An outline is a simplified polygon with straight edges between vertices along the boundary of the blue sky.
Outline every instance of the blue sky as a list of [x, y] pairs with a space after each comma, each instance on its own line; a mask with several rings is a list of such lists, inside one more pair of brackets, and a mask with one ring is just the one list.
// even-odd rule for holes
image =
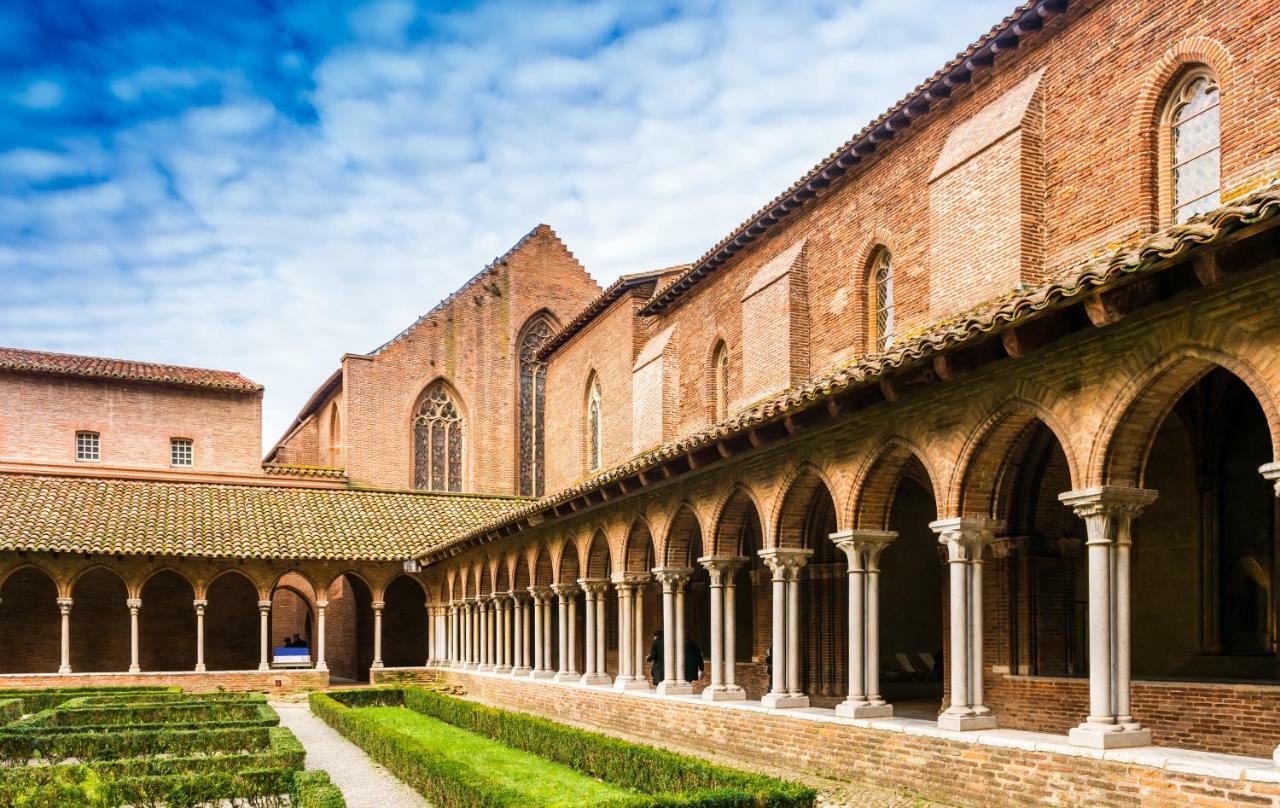
[[1007, 13], [1014, 0], [826, 2], [498, 2], [180, 1], [43, 0], [0, 5], [0, 344], [235, 369], [267, 386], [263, 427], [268, 447], [344, 352], [366, 352], [396, 333], [535, 225], [547, 221], [603, 285], [619, 274], [691, 260]]

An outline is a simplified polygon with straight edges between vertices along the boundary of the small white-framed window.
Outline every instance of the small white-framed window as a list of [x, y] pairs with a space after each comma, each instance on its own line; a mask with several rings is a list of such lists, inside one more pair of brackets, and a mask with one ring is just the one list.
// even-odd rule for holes
[[171, 465], [178, 467], [189, 467], [193, 466], [194, 460], [194, 443], [192, 439], [186, 438], [171, 438], [170, 444], [171, 454]]
[[95, 462], [100, 460], [100, 433], [88, 431], [77, 431], [76, 436], [76, 460], [83, 462]]

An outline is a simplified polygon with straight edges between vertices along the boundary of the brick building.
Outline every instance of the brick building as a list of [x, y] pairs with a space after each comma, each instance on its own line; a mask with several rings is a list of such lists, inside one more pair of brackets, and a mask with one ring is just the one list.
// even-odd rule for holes
[[[1280, 462], [1280, 21], [1257, 0], [1204, 3], [1028, 1], [691, 264], [630, 274], [601, 291], [549, 229], [541, 226], [429, 314], [372, 355], [347, 355], [268, 456], [262, 474], [218, 489], [310, 502], [284, 523], [326, 525], [269, 542], [271, 514], [219, 530], [199, 505], [188, 505], [192, 550], [82, 514], [94, 500], [130, 501], [105, 483], [75, 499], [58, 476], [30, 477], [36, 450], [4, 482], [58, 508], [17, 507], [0, 516], [0, 647], [25, 606], [5, 613], [19, 574], [33, 578], [50, 627], [82, 567], [122, 568], [130, 598], [153, 567], [187, 576], [197, 598], [221, 564], [251, 564], [229, 535], [253, 548], [264, 641], [271, 612], [302, 626], [318, 592], [343, 588], [351, 675], [383, 680], [448, 677], [490, 701], [657, 741], [674, 725], [742, 757], [878, 781], [971, 805], [1020, 799], [1076, 804], [1280, 804], [1280, 777], [1268, 759], [1280, 739]], [[382, 637], [420, 637], [426, 666], [383, 663]], [[389, 590], [416, 581], [430, 605], [425, 618]], [[42, 443], [11, 421], [0, 426], [4, 446]], [[686, 675], [686, 638], [707, 657], [702, 677]], [[122, 539], [115, 545], [76, 539], [85, 527]], [[271, 609], [271, 594], [283, 585], [294, 600]], [[398, 562], [413, 557], [423, 572], [403, 575]], [[152, 518], [172, 522], [174, 496]], [[168, 478], [111, 485], [178, 486]], [[68, 415], [58, 440], [79, 429]]]

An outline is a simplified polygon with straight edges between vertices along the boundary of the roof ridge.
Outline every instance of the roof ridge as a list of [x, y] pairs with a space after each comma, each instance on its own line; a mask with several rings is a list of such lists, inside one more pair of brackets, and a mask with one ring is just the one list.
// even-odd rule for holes
[[[260, 391], [264, 387], [236, 371], [171, 363], [4, 346], [0, 346], [0, 370], [39, 372], [95, 378], [111, 378], [223, 389], [239, 389], [247, 391]], [[203, 379], [195, 377], [184, 378], [178, 375], [146, 374], [146, 370], [198, 374], [207, 374], [209, 378]], [[93, 367], [84, 364], [89, 363], [119, 368], [114, 373], [106, 367]], [[72, 366], [76, 361], [84, 365], [79, 367]], [[63, 365], [57, 363], [72, 360]]]

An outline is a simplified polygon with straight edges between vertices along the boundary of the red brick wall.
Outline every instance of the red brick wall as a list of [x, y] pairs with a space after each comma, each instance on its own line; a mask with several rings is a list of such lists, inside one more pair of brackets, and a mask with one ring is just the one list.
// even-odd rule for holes
[[[261, 473], [261, 393], [233, 393], [184, 387], [128, 382], [99, 381], [34, 374], [2, 373], [0, 381], [0, 461], [128, 467], [170, 470], [170, 438], [181, 437], [194, 440], [194, 463], [191, 472]], [[100, 433], [100, 462], [76, 464], [76, 431], [92, 431]]]
[[22, 675], [16, 674], [0, 676], [0, 688], [40, 688], [94, 686], [178, 685], [188, 692], [203, 692], [221, 689], [258, 691], [280, 695], [319, 689], [329, 685], [329, 673], [311, 670], [273, 671], [240, 670], [227, 672], [189, 673], [168, 672], [131, 674], [127, 673], [68, 675], [47, 674], [43, 675]]

